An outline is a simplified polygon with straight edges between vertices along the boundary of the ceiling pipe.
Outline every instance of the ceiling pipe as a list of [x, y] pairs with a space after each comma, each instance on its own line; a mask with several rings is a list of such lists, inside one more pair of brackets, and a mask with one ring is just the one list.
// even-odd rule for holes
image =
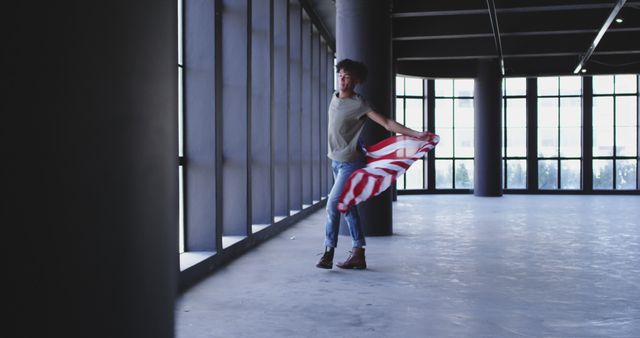
[[608, 29], [610, 25], [614, 20], [626, 2], [626, 0], [618, 0], [612, 11], [598, 33], [586, 53], [582, 57], [579, 63], [576, 67], [573, 72], [575, 74], [579, 74], [582, 69], [586, 64], [605, 33]]
[[500, 34], [497, 17], [496, 12], [495, 4], [494, 0], [487, 0], [487, 4], [489, 11], [490, 18], [491, 24], [493, 30], [495, 43], [499, 58], [502, 76], [506, 75], [505, 74], [504, 60], [502, 47]]

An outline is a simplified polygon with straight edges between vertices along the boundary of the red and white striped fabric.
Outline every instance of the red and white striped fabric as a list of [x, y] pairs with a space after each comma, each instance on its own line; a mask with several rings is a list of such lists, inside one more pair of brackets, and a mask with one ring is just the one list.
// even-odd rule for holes
[[366, 166], [353, 172], [347, 181], [340, 196], [338, 207], [339, 212], [346, 212], [352, 207], [373, 197], [378, 195], [385, 190], [417, 160], [423, 158], [427, 152], [433, 149], [439, 143], [439, 136], [430, 132], [426, 139], [419, 139], [403, 135], [390, 137], [374, 145], [366, 147]]

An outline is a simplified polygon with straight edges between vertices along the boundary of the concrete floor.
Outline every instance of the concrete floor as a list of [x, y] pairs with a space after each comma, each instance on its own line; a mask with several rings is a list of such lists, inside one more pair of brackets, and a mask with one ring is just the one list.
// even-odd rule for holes
[[[182, 338], [215, 337], [573, 337], [640, 337], [640, 196], [507, 195], [499, 198], [484, 198], [467, 195], [424, 195], [420, 196], [400, 196], [394, 207], [394, 236], [368, 238], [367, 255], [368, 271], [322, 270], [314, 267], [322, 251], [324, 211], [320, 211], [238, 259], [181, 295], [176, 305], [176, 336]], [[349, 238], [341, 235], [336, 260], [343, 260], [349, 252]]]

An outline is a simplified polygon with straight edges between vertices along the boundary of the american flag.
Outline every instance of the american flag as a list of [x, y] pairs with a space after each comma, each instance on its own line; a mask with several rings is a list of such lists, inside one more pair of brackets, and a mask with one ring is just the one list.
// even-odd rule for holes
[[423, 158], [427, 152], [433, 149], [439, 143], [439, 136], [430, 132], [424, 140], [402, 135], [390, 137], [374, 145], [366, 147], [366, 166], [353, 172], [347, 181], [339, 198], [338, 210], [344, 213], [357, 204], [368, 200], [384, 191], [417, 160]]

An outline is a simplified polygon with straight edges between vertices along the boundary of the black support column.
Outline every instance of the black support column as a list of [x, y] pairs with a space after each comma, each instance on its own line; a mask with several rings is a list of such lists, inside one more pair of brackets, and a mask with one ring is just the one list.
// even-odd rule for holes
[[474, 183], [474, 196], [502, 196], [501, 134], [502, 130], [501, 109], [501, 93], [502, 79], [500, 73], [500, 65], [497, 59], [479, 61], [477, 76], [474, 83], [474, 116], [475, 123], [474, 142], [475, 146]]
[[[365, 63], [369, 71], [369, 77], [366, 83], [355, 89], [371, 102], [376, 111], [391, 118], [392, 83], [391, 38], [390, 1], [386, 0], [375, 1], [365, 0], [336, 0], [336, 36], [337, 60], [348, 58]], [[392, 197], [391, 188], [376, 197], [358, 206], [365, 235], [371, 236], [392, 234]], [[389, 136], [389, 132], [375, 123], [368, 121], [362, 134], [362, 138], [365, 144], [371, 145]]]
[[538, 191], [538, 167], [537, 158], [538, 157], [537, 144], [537, 78], [527, 78], [526, 95], [527, 109], [527, 190], [529, 193]]
[[6, 260], [4, 279], [8, 296], [3, 298], [3, 305], [10, 310], [3, 332], [5, 337], [148, 337], [169, 338], [174, 336], [174, 301], [177, 288], [178, 264], [178, 113], [177, 6], [175, 1], [114, 1], [97, 4], [83, 1], [43, 2], [37, 3], [8, 2], [0, 15], [2, 22], [13, 29], [2, 31], [3, 48], [11, 51], [12, 65], [3, 72], [2, 126], [3, 158], [11, 163], [3, 166], [2, 192], [8, 202], [3, 210], [3, 250]]
[[593, 165], [592, 161], [593, 155], [593, 84], [591, 76], [586, 76], [582, 78], [583, 91], [582, 104], [583, 117], [582, 140], [582, 188], [584, 192], [593, 192]]

